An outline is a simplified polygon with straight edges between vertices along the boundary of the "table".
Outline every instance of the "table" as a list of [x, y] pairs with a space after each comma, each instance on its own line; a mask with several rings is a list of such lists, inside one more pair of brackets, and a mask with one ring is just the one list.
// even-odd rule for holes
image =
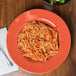
[[[20, 69], [21, 70], [5, 75], [2, 76], [76, 76], [76, 71], [75, 73], [76, 69], [76, 46], [75, 48], [76, 44], [76, 7], [75, 9], [76, 5], [76, 0], [73, 0], [68, 3], [62, 6], [56, 6], [52, 7], [53, 9], [51, 10], [63, 18], [67, 24], [69, 28], [71, 33], [72, 43], [70, 52], [67, 58], [64, 63], [55, 70], [51, 72], [44, 74], [33, 74], [25, 72]], [[0, 0], [0, 27], [5, 27], [5, 25], [8, 29], [10, 25], [13, 20], [20, 14], [26, 11], [27, 10], [34, 8], [43, 8], [43, 4], [44, 5], [42, 1], [43, 0]]]

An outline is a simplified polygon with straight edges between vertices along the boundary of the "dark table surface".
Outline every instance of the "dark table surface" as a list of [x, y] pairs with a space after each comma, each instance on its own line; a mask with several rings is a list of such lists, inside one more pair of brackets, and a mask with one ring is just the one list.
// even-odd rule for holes
[[[64, 63], [55, 70], [51, 72], [44, 74], [39, 74], [41, 75], [37, 74], [33, 74], [25, 72], [24, 71], [20, 69], [21, 70], [5, 75], [2, 76], [76, 76], [76, 0], [71, 0], [70, 2], [62, 6], [54, 6], [52, 7], [52, 11], [56, 13], [57, 14], [62, 17], [67, 24], [69, 28], [71, 33], [72, 43], [70, 52], [67, 58]], [[5, 25], [8, 29], [10, 25], [13, 20], [20, 14], [26, 11], [27, 10], [34, 8], [43, 8], [44, 4], [43, 4], [42, 0], [0, 0], [0, 27], [5, 27]]]

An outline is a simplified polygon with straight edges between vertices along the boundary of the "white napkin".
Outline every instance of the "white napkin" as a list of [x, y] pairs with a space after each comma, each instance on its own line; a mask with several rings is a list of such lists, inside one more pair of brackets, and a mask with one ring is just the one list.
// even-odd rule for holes
[[4, 52], [5, 52], [9, 59], [12, 61], [13, 65], [14, 66], [10, 66], [10, 65], [7, 59], [4, 55], [0, 49], [0, 76], [1, 76], [8, 73], [13, 72], [17, 70], [18, 70], [18, 66], [16, 66], [16, 65], [11, 59], [7, 51], [6, 42], [7, 29], [6, 28], [2, 28], [1, 30], [0, 28], [0, 47], [2, 47]]

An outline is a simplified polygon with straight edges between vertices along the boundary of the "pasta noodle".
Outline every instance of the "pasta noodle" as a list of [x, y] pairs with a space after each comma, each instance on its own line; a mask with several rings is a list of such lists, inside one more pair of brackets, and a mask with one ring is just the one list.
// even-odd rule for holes
[[34, 60], [37, 61], [46, 61], [50, 56], [54, 56], [58, 51], [59, 46], [57, 45], [59, 44], [58, 37], [58, 33], [57, 29], [49, 26], [42, 22], [38, 21], [32, 21], [25, 23], [25, 25], [21, 31], [19, 33], [17, 39], [18, 46], [18, 50], [21, 52], [24, 57], [29, 57]]

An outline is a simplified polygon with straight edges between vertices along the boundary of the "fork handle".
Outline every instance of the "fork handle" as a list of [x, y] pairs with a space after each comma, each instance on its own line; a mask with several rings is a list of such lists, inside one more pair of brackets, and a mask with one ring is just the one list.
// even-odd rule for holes
[[0, 48], [2, 51], [2, 52], [8, 61], [11, 66], [13, 66], [13, 64], [6, 54], [2, 48]]

